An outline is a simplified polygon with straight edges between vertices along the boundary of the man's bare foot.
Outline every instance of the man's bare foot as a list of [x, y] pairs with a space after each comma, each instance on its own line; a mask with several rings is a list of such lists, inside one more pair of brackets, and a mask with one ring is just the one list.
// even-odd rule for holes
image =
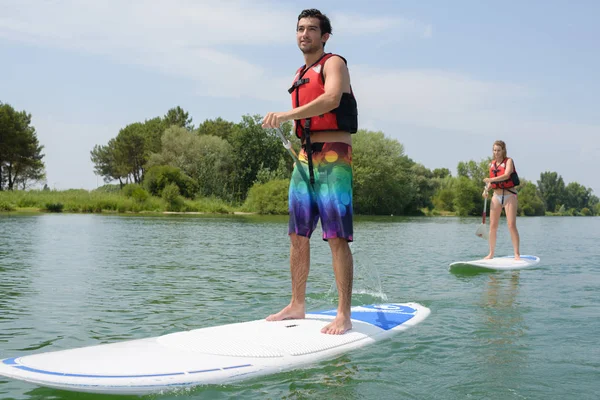
[[296, 305], [292, 306], [291, 304], [284, 308], [279, 312], [275, 314], [270, 315], [265, 319], [268, 321], [277, 321], [291, 319], [305, 319], [305, 309], [304, 305]]
[[482, 259], [493, 259], [493, 254], [488, 254], [487, 256]]
[[352, 329], [351, 319], [345, 317], [337, 316], [334, 320], [323, 328], [322, 327], [321, 333], [328, 334], [336, 335], [340, 335]]
[[517, 261], [521, 260], [520, 255], [515, 255], [514, 259]]

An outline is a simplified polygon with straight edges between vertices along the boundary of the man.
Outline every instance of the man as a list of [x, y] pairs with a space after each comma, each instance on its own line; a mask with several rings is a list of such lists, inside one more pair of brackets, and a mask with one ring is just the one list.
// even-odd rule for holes
[[[302, 142], [302, 150], [299, 157], [301, 162], [295, 165], [290, 184], [289, 201], [290, 266], [292, 279], [292, 296], [290, 304], [277, 313], [269, 316], [268, 321], [305, 318], [305, 300], [306, 284], [310, 266], [310, 238], [320, 218], [323, 230], [323, 237], [330, 245], [339, 300], [336, 318], [320, 331], [327, 334], [342, 334], [352, 328], [350, 316], [353, 275], [353, 261], [348, 242], [353, 241], [352, 198], [351, 134], [357, 132], [357, 105], [351, 88], [349, 74], [345, 59], [340, 56], [324, 52], [324, 47], [331, 34], [330, 20], [317, 9], [309, 9], [301, 12], [298, 17], [296, 38], [298, 46], [304, 55], [305, 65], [298, 70], [291, 89], [293, 109], [286, 112], [270, 112], [264, 118], [262, 126], [266, 128], [278, 128], [284, 121], [294, 120], [295, 132]], [[299, 168], [306, 170], [301, 174]]]

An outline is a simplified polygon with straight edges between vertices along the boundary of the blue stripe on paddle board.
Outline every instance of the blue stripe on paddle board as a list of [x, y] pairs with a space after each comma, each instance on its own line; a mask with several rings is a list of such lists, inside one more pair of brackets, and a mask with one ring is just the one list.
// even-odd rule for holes
[[[407, 306], [391, 304], [383, 304], [381, 305], [371, 305], [355, 307], [356, 311], [351, 311], [351, 318], [354, 320], [365, 322], [385, 330], [390, 330], [404, 323], [414, 317], [417, 310]], [[334, 310], [330, 310], [317, 312], [311, 312], [311, 314], [332, 315], [336, 315], [338, 310]]]
[[180, 372], [157, 374], [129, 375], [104, 375], [82, 374], [65, 373], [38, 369], [25, 366], [16, 362], [17, 357], [2, 360], [3, 364], [9, 365], [19, 369], [40, 374], [60, 376], [84, 378], [136, 378], [157, 377], [174, 376], [188, 374], [194, 374], [208, 372], [215, 372], [217, 371], [249, 367], [253, 364], [247, 364], [230, 366], [219, 368], [184, 372]]

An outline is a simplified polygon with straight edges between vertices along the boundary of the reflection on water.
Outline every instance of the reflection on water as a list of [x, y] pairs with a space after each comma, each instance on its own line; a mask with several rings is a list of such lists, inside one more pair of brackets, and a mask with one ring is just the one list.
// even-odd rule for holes
[[[527, 328], [524, 322], [521, 306], [518, 301], [520, 271], [515, 271], [510, 274], [501, 273], [497, 274], [490, 274], [485, 290], [482, 295], [482, 307], [484, 314], [484, 324], [478, 335], [485, 351], [482, 355], [482, 362], [493, 368], [502, 368], [502, 373], [516, 373], [526, 361], [526, 353], [520, 339], [525, 335]], [[495, 370], [495, 374], [500, 372]]]

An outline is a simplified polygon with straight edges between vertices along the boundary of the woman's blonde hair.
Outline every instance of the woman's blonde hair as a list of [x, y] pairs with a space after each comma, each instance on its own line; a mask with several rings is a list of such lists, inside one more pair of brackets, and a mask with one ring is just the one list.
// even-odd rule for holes
[[[496, 140], [493, 145], [493, 147], [495, 146], [499, 146], [502, 150], [502, 157], [503, 159], [507, 158], [507, 156], [506, 145], [504, 141], [500, 140]], [[492, 158], [494, 158], [493, 152], [492, 154]]]

